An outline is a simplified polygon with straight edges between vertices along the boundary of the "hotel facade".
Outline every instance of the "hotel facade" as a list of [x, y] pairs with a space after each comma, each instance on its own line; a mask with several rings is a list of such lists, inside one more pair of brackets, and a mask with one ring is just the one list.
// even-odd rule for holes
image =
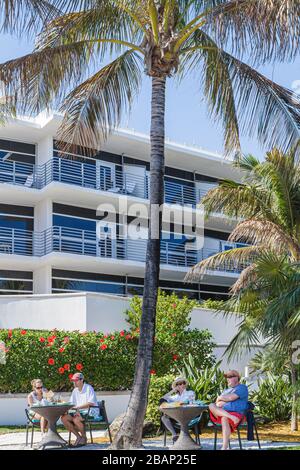
[[[47, 294], [86, 291], [125, 296], [142, 293], [146, 240], [130, 240], [121, 235], [121, 209], [125, 203], [129, 212], [140, 203], [147, 208], [149, 195], [149, 169], [150, 143], [148, 137], [128, 130], [117, 130], [100, 151], [89, 157], [83, 152], [71, 154], [58, 151], [55, 138], [61, 117], [57, 115], [41, 116], [35, 119], [16, 119], [0, 129], [0, 295]], [[180, 234], [176, 222], [168, 224], [168, 231], [164, 229], [161, 251], [161, 289], [198, 299], [223, 299], [227, 297], [228, 289], [239, 273], [231, 269], [208, 274], [197, 284], [184, 284], [184, 277], [190, 267], [202, 259], [233, 246], [226, 241], [233, 225], [221, 216], [216, 214], [204, 223], [204, 242], [201, 248], [193, 247], [193, 237]], [[218, 155], [174, 143], [166, 143], [165, 204], [183, 214], [186, 207], [191, 211], [200, 203], [203, 196], [221, 180], [235, 177], [229, 161]], [[115, 224], [100, 216], [98, 209], [100, 205], [116, 207]]]

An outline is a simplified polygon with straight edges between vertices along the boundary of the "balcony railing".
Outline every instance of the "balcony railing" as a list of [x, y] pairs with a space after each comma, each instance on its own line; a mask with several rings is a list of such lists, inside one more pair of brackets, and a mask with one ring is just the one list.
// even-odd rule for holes
[[[0, 162], [0, 183], [8, 183], [33, 188], [40, 189], [55, 181], [71, 185], [113, 193], [148, 199], [150, 191], [148, 172], [142, 176], [134, 173], [134, 166], [132, 171], [118, 166], [110, 166], [100, 165], [93, 161], [93, 163], [85, 163], [74, 160], [60, 158], [55, 156], [43, 165], [34, 165], [25, 163], [13, 162]], [[207, 190], [197, 188], [188, 184], [173, 182], [165, 180], [165, 202], [170, 204], [189, 205], [195, 206], [202, 198], [206, 194]]]
[[[87, 256], [98, 257], [104, 260], [107, 259], [126, 260], [136, 262], [145, 262], [147, 241], [142, 239], [134, 240], [121, 238], [115, 239], [107, 238], [97, 238], [96, 232], [87, 230], [76, 229], [65, 227], [54, 226], [42, 232], [34, 232], [23, 230], [7, 228], [0, 228], [0, 254], [9, 254], [40, 257], [54, 252], [67, 253]], [[220, 250], [207, 248], [203, 248], [197, 251], [191, 249], [187, 250], [183, 244], [176, 243], [162, 240], [161, 245], [161, 263], [169, 266], [182, 267], [188, 268], [193, 266], [199, 261], [207, 258], [219, 252]], [[218, 271], [234, 272], [238, 272], [237, 268], [234, 263], [228, 263]]]

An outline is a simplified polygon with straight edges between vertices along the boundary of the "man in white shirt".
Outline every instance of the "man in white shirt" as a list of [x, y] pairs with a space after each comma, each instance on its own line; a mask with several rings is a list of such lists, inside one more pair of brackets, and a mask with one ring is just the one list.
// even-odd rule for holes
[[[70, 380], [74, 382], [74, 389], [72, 393], [70, 401], [75, 405], [71, 410], [75, 410], [75, 413], [62, 415], [61, 419], [67, 430], [68, 430], [76, 436], [75, 446], [85, 446], [87, 442], [84, 420], [84, 416], [88, 413], [89, 406], [97, 406], [97, 400], [95, 392], [92, 386], [84, 382], [84, 377], [82, 373], [75, 373]], [[97, 417], [99, 414], [99, 408], [90, 409], [90, 415]]]
[[[174, 381], [172, 385], [172, 390], [164, 395], [161, 399], [170, 403], [173, 402], [188, 403], [192, 403], [195, 399], [195, 394], [192, 390], [187, 390], [187, 384], [188, 386], [187, 380], [183, 377], [177, 377]], [[172, 435], [173, 443], [175, 443], [178, 438], [176, 431], [174, 427], [171, 419], [167, 416], [163, 415], [161, 419], [165, 427], [170, 431]]]

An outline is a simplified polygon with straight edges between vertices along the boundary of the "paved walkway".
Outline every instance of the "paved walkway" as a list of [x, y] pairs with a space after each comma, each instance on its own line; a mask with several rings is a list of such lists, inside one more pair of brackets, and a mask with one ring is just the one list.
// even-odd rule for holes
[[[0, 435], [0, 450], [32, 450], [31, 448], [25, 446], [26, 439], [25, 438], [25, 432], [21, 432], [17, 433], [12, 433]], [[261, 441], [262, 449], [270, 449], [274, 448], [299, 446], [300, 443], [282, 442], [275, 442]], [[146, 450], [155, 450], [159, 451], [165, 449], [162, 443], [162, 439], [146, 439], [144, 442], [144, 446]], [[95, 444], [88, 444], [87, 446], [75, 449], [66, 449], [69, 451], [104, 450], [108, 449], [108, 443], [97, 443]], [[201, 438], [202, 446], [203, 450], [213, 450], [213, 439], [207, 438]], [[253, 442], [243, 441], [243, 449], [257, 449], [257, 443]], [[104, 438], [104, 431], [94, 431], [93, 434], [94, 439], [100, 438]], [[39, 432], [35, 432], [34, 439], [34, 443], [38, 443], [41, 439], [41, 435]], [[239, 449], [238, 443], [235, 439], [231, 444], [232, 449]], [[63, 432], [61, 435], [64, 439], [68, 440], [68, 434]], [[167, 441], [167, 446], [170, 450], [172, 447], [171, 441]], [[221, 440], [218, 440], [218, 449], [221, 445]]]

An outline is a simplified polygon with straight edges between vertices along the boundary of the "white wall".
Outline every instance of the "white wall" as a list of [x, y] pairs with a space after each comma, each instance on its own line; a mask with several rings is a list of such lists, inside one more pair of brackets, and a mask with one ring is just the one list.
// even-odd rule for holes
[[115, 330], [120, 330], [128, 328], [128, 325], [125, 319], [124, 313], [129, 306], [129, 298], [119, 298], [115, 296], [101, 296], [101, 301], [98, 294], [87, 294], [87, 314], [86, 327], [87, 331], [103, 331], [105, 334]]
[[[0, 426], [7, 425], [22, 425], [26, 424], [25, 409], [27, 405], [27, 395], [24, 394], [0, 395]], [[130, 395], [129, 392], [96, 392], [98, 401], [104, 398], [105, 402], [108, 419], [111, 422], [119, 415], [126, 411]], [[63, 399], [68, 400], [71, 394], [64, 393], [60, 394]]]

